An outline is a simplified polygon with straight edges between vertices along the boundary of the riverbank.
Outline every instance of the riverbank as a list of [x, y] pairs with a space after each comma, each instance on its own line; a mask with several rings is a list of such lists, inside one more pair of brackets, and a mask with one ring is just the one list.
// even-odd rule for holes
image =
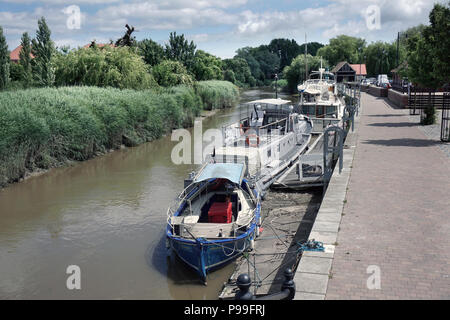
[[233, 84], [223, 81], [205, 81], [197, 83], [194, 87], [174, 87], [156, 91], [146, 90], [141, 91], [91, 87], [70, 87], [31, 89], [0, 93], [0, 187], [46, 171], [53, 168], [103, 155], [117, 149], [134, 146], [157, 139], [177, 128], [192, 126], [195, 117], [200, 116], [203, 109], [210, 110], [205, 116], [212, 116], [215, 109], [229, 107], [237, 103], [240, 91]]

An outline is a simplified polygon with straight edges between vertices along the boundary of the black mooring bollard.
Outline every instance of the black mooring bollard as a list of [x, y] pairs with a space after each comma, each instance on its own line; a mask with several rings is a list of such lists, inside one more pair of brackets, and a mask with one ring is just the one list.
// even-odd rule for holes
[[254, 296], [253, 295], [250, 291], [251, 283], [251, 279], [249, 275], [247, 274], [242, 274], [238, 276], [236, 283], [239, 289], [235, 296], [235, 300], [254, 300]]
[[285, 280], [281, 288], [282, 291], [287, 290], [289, 290], [289, 294], [286, 298], [285, 300], [292, 300], [295, 296], [296, 290], [295, 283], [293, 280], [294, 275], [291, 269], [289, 268], [287, 268], [284, 272]]

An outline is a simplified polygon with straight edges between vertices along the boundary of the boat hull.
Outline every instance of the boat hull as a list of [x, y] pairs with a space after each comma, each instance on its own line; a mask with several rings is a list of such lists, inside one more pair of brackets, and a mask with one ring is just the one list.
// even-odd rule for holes
[[[167, 235], [168, 243], [170, 247], [182, 261], [195, 270], [204, 282], [206, 282], [206, 277], [208, 273], [227, 264], [252, 247], [252, 241], [256, 236], [256, 229], [259, 226], [253, 222], [245, 233], [235, 238], [213, 239], [198, 238], [194, 240], [181, 237], [175, 237], [168, 228]], [[260, 205], [258, 204], [254, 221], [259, 221]]]

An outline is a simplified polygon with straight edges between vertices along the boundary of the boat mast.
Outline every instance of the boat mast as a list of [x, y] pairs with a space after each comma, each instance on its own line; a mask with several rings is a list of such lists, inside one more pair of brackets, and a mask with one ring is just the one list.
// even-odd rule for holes
[[307, 35], [305, 32], [305, 82], [308, 78], [308, 69], [307, 52]]

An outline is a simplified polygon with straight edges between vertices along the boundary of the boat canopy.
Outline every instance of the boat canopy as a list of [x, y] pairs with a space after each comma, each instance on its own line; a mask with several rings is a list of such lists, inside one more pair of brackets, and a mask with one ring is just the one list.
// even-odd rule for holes
[[292, 101], [288, 100], [278, 99], [259, 99], [261, 100], [256, 100], [245, 103], [248, 104], [264, 104], [279, 105], [292, 104]]
[[240, 163], [212, 163], [206, 165], [200, 173], [195, 179], [194, 182], [196, 183], [211, 179], [217, 178], [226, 179], [236, 184], [241, 184], [244, 173], [244, 164]]

